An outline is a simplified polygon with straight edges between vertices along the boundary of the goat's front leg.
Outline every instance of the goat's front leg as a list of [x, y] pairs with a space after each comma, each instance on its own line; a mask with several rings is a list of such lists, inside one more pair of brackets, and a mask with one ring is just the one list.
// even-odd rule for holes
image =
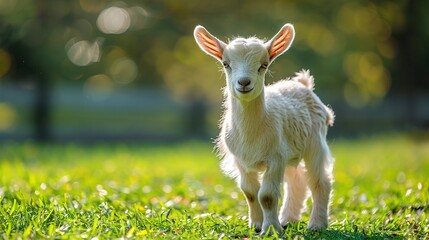
[[260, 187], [260, 185], [258, 173], [254, 172], [250, 172], [240, 171], [239, 184], [240, 188], [244, 194], [248, 205], [249, 217], [249, 228], [255, 227], [255, 231], [260, 232], [262, 227], [263, 215], [261, 207], [258, 200], [258, 194]]
[[283, 230], [280, 224], [277, 211], [278, 207], [278, 200], [280, 196], [280, 185], [283, 179], [284, 175], [284, 167], [277, 166], [275, 167], [268, 168], [264, 174], [261, 188], [258, 194], [259, 201], [262, 207], [263, 213], [263, 220], [262, 231], [261, 236], [263, 236], [268, 233], [268, 234], [272, 234], [270, 227], [271, 225], [277, 233], [281, 234]]

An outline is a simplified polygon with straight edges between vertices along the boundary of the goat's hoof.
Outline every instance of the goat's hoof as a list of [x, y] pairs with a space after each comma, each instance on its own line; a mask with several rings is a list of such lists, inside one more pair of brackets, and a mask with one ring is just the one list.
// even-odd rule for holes
[[315, 231], [325, 229], [328, 225], [327, 221], [320, 221], [318, 222], [314, 221], [310, 221], [307, 228], [309, 230]]

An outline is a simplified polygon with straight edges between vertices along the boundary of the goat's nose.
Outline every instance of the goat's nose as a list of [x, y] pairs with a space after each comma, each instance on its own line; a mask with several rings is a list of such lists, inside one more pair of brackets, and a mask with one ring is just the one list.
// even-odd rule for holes
[[244, 87], [249, 85], [251, 83], [250, 79], [246, 78], [241, 78], [238, 82], [240, 85]]

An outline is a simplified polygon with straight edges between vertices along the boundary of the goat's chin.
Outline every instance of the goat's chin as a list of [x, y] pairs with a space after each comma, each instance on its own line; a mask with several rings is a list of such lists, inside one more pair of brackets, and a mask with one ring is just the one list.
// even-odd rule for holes
[[241, 91], [237, 89], [236, 88], [235, 94], [234, 94], [237, 99], [241, 101], [249, 102], [255, 99], [258, 95], [255, 90], [255, 89], [252, 88], [252, 89], [245, 91]]

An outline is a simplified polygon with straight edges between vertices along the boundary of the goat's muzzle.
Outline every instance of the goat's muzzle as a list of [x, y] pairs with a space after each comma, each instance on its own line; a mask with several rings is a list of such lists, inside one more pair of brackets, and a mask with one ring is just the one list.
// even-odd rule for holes
[[253, 90], [253, 88], [255, 87], [251, 86], [251, 80], [248, 78], [242, 78], [238, 80], [238, 85], [240, 86], [235, 89], [238, 91], [244, 94], [249, 92]]

